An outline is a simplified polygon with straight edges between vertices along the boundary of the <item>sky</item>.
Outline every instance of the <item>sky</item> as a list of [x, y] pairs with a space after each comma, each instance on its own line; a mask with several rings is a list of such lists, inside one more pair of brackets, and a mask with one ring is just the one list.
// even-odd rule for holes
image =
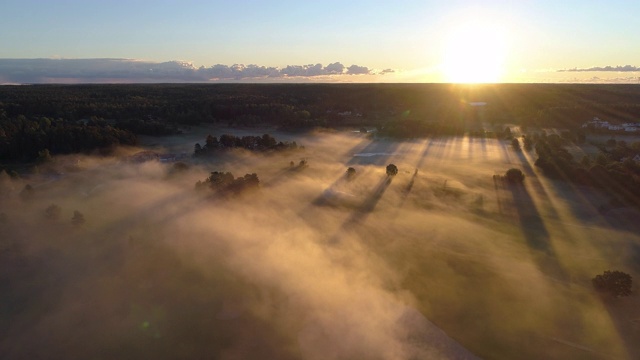
[[[518, 82], [537, 77], [542, 81], [560, 81], [573, 78], [592, 78], [601, 72], [573, 72], [557, 73], [557, 70], [629, 65], [640, 66], [640, 51], [635, 36], [640, 33], [640, 24], [635, 17], [640, 11], [640, 2], [616, 0], [610, 1], [502, 1], [498, 0], [478, 1], [461, 0], [445, 1], [284, 1], [67, 1], [2, 0], [2, 20], [0, 24], [0, 59], [31, 59], [35, 58], [74, 59], [110, 58], [141, 60], [151, 62], [185, 61], [196, 67], [217, 65], [253, 65], [282, 69], [289, 65], [328, 64], [339, 62], [347, 68], [352, 65], [365, 66], [372, 81], [481, 82]], [[606, 71], [604, 75], [611, 79], [639, 77], [638, 71]], [[352, 81], [369, 81], [361, 76]]]

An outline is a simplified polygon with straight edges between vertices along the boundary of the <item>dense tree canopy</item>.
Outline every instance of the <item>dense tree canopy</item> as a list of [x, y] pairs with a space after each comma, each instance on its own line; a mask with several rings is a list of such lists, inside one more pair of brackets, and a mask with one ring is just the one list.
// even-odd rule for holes
[[53, 120], [45, 117], [30, 119], [20, 115], [14, 118], [0, 118], [0, 160], [33, 160], [37, 158], [45, 162], [51, 155], [84, 152], [96, 149], [105, 149], [117, 145], [135, 145], [137, 141], [135, 135], [128, 131], [116, 128], [109, 125], [90, 122], [78, 122], [59, 119]]
[[291, 142], [278, 142], [275, 138], [268, 134], [264, 134], [261, 136], [247, 136], [239, 137], [228, 134], [222, 134], [219, 139], [211, 135], [208, 135], [203, 146], [198, 143], [194, 145], [194, 156], [203, 157], [213, 155], [218, 151], [227, 149], [240, 148], [251, 151], [260, 152], [272, 150], [276, 151], [289, 150], [295, 150], [299, 148], [295, 141]]
[[198, 181], [195, 186], [197, 191], [206, 189], [223, 194], [238, 194], [244, 192], [244, 191], [258, 188], [260, 181], [256, 173], [246, 174], [242, 177], [234, 178], [233, 174], [229, 172], [223, 172], [215, 171], [210, 173], [209, 177], [203, 181]]
[[608, 293], [615, 297], [627, 296], [631, 295], [632, 281], [632, 276], [620, 271], [604, 271], [603, 275], [597, 275], [592, 279], [592, 283], [595, 289], [599, 291]]

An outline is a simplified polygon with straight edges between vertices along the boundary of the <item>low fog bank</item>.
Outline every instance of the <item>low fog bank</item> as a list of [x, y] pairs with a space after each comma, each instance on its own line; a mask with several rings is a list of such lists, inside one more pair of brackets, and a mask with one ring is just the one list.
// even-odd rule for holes
[[[614, 266], [628, 266], [637, 261], [638, 235], [605, 227], [594, 219], [586, 225], [572, 213], [571, 203], [587, 200], [556, 193], [557, 187], [533, 173], [528, 174], [524, 195], [496, 185], [491, 176], [524, 163], [496, 140], [451, 139], [419, 140], [406, 142], [372, 141], [359, 134], [309, 134], [296, 139], [306, 150], [279, 154], [255, 154], [243, 151], [227, 152], [210, 161], [189, 160], [187, 170], [177, 171], [171, 163], [123, 161], [123, 157], [78, 159], [79, 169], [54, 178], [43, 174], [24, 180], [1, 179], [0, 286], [3, 294], [0, 327], [0, 358], [125, 358], [458, 359], [491, 358], [597, 358], [604, 356], [632, 358], [638, 349], [625, 340], [631, 328], [618, 320], [629, 313], [616, 314], [589, 289], [590, 277]], [[230, 171], [237, 177], [256, 172], [261, 187], [238, 195], [216, 196], [210, 191], [196, 191], [193, 186], [213, 171]], [[393, 162], [399, 169], [397, 176], [387, 177], [384, 166]], [[85, 221], [72, 221], [75, 211], [81, 212]], [[348, 166], [356, 170], [355, 176], [346, 176]], [[307, 166], [290, 166], [304, 159]], [[58, 212], [45, 211], [55, 203]], [[34, 188], [25, 194], [27, 182]], [[636, 298], [622, 300], [635, 305]]]

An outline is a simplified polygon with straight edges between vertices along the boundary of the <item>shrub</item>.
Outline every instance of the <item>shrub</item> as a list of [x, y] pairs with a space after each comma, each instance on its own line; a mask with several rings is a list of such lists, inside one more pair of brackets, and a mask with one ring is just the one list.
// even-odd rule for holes
[[77, 226], [81, 225], [85, 223], [85, 219], [83, 214], [80, 211], [76, 210], [75, 209], [72, 219], [71, 219], [73, 224]]
[[61, 213], [61, 209], [58, 205], [53, 204], [51, 205], [45, 209], [45, 217], [51, 220], [58, 220], [60, 217]]

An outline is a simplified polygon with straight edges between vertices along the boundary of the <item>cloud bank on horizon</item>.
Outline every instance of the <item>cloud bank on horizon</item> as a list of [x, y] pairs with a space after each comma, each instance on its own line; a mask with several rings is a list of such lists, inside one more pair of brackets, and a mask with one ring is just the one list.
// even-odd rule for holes
[[629, 65], [623, 66], [611, 66], [597, 67], [583, 68], [579, 68], [563, 69], [557, 71], [559, 72], [597, 72], [595, 71], [602, 72], [635, 72], [640, 71], [640, 67]]
[[101, 83], [124, 82], [189, 82], [270, 81], [293, 81], [324, 77], [325, 81], [337, 76], [352, 75], [382, 75], [396, 72], [392, 68], [379, 71], [355, 64], [347, 67], [339, 62], [329, 64], [289, 65], [283, 68], [254, 65], [235, 64], [230, 66], [219, 64], [208, 67], [201, 66], [197, 68], [189, 62], [180, 61], [155, 62], [130, 59], [44, 59], [0, 59], [0, 83]]

